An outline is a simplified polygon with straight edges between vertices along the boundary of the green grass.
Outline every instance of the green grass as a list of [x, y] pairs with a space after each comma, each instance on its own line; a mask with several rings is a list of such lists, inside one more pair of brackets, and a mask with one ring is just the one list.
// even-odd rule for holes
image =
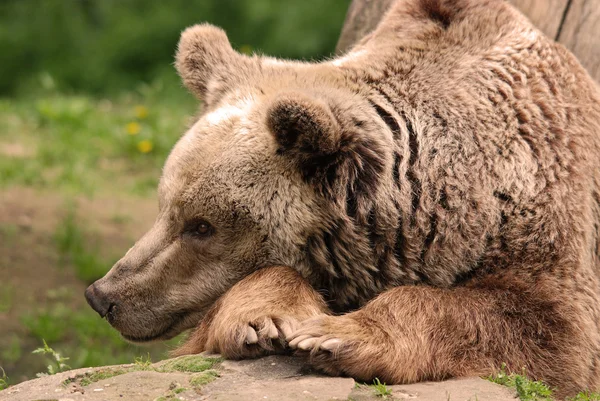
[[14, 334], [15, 335], [10, 336], [10, 340], [6, 341], [0, 351], [0, 360], [1, 360], [7, 363], [13, 363], [19, 360], [22, 356], [22, 341], [18, 335]]
[[213, 368], [222, 362], [222, 358], [214, 357], [204, 357], [196, 355], [191, 355], [189, 356], [183, 356], [166, 362], [158, 367], [158, 371], [165, 372], [187, 372], [192, 373], [203, 372]]
[[567, 400], [570, 401], [600, 401], [600, 394], [595, 392], [583, 391], [585, 392], [581, 392], [574, 397]]
[[10, 287], [0, 287], [0, 313], [4, 313], [8, 312], [11, 308], [13, 304], [14, 298], [14, 291], [15, 290]]
[[[208, 358], [197, 355], [181, 357], [163, 364], [153, 365], [149, 355], [145, 358], [141, 357], [136, 357], [133, 365], [113, 368], [101, 368], [92, 372], [79, 375], [74, 378], [66, 380], [62, 385], [67, 385], [72, 382], [77, 382], [83, 386], [88, 386], [93, 383], [113, 377], [132, 372], [143, 371], [152, 371], [162, 373], [178, 372], [191, 373], [197, 373], [190, 378], [190, 385], [197, 389], [204, 385], [209, 383], [219, 377], [219, 373], [214, 368], [223, 360], [220, 358]], [[171, 389], [171, 394], [178, 394], [188, 389], [178, 386]], [[183, 388], [179, 391], [176, 391], [177, 388]]]
[[136, 370], [132, 369], [106, 368], [108, 369], [100, 369], [84, 376], [80, 380], [80, 385], [85, 387], [93, 383], [113, 377], [128, 373]]
[[525, 372], [523, 374], [507, 373], [506, 366], [503, 364], [499, 372], [487, 378], [489, 380], [497, 384], [503, 385], [512, 388], [516, 390], [518, 396], [521, 401], [552, 401], [552, 390], [542, 382], [532, 380], [526, 377]]
[[147, 353], [146, 357], [142, 356], [136, 357], [134, 360], [134, 364], [138, 370], [151, 370], [152, 368], [152, 362], [151, 357], [149, 353]]
[[97, 245], [93, 246], [85, 239], [85, 234], [76, 221], [76, 212], [74, 206], [70, 206], [67, 213], [62, 222], [58, 226], [54, 237], [59, 253], [61, 265], [67, 264], [72, 265], [75, 270], [76, 276], [85, 283], [89, 284], [102, 277], [113, 264], [115, 260], [111, 261], [101, 260], [99, 256], [99, 250]]
[[[195, 114], [196, 102], [181, 89], [173, 96], [159, 83], [151, 85], [141, 86], [137, 92], [123, 95], [115, 99], [98, 99], [86, 96], [55, 93], [41, 94], [34, 98], [0, 99], [0, 188], [10, 185], [20, 185], [51, 189], [56, 191], [91, 195], [118, 185], [122, 191], [146, 195], [154, 193], [162, 165], [172, 146], [185, 130], [189, 116]], [[169, 102], [163, 99], [169, 95]]]
[[[40, 341], [45, 340], [63, 353], [70, 356], [70, 364], [73, 368], [110, 365], [126, 363], [149, 353], [159, 358], [166, 356], [168, 345], [158, 344], [152, 348], [132, 345], [121, 338], [118, 332], [106, 322], [98, 317], [94, 311], [86, 306], [75, 309], [70, 305], [70, 298], [57, 300], [49, 305], [23, 315], [21, 321], [31, 335]], [[175, 339], [167, 344], [176, 343], [179, 339]], [[143, 359], [138, 359], [141, 363]]]
[[[58, 259], [48, 258], [51, 264], [43, 267], [50, 274], [62, 277], [72, 275], [86, 285], [103, 276], [121, 254], [107, 255], [101, 232], [91, 231], [81, 222], [76, 200], [83, 197], [105, 196], [155, 198], [156, 185], [164, 162], [173, 145], [185, 130], [198, 103], [177, 84], [167, 89], [158, 78], [153, 84], [141, 84], [135, 91], [114, 96], [109, 99], [40, 90], [34, 97], [0, 98], [0, 191], [13, 186], [35, 188], [67, 199], [66, 212], [50, 234], [50, 247], [39, 240], [39, 248], [32, 250], [28, 242], [21, 239], [15, 223], [0, 225], [0, 241], [24, 253], [33, 252], [44, 255], [58, 255]], [[169, 344], [156, 344], [147, 349], [124, 342], [118, 333], [82, 302], [83, 294], [66, 288], [49, 290], [47, 294], [37, 294], [29, 300], [20, 299], [19, 309], [15, 311], [15, 288], [2, 285], [0, 289], [0, 311], [18, 320], [23, 328], [23, 341], [10, 341], [11, 333], [3, 337], [0, 358], [17, 377], [32, 376], [40, 370], [39, 359], [28, 356], [33, 344], [40, 344], [43, 338], [56, 349], [72, 358], [68, 363], [75, 368], [126, 363], [149, 350], [155, 358], [166, 357]], [[133, 210], [120, 210], [107, 222], [122, 229], [131, 227]], [[16, 266], [20, 269], [39, 268], [39, 266]], [[23, 302], [37, 302], [23, 308]]]
[[[506, 365], [503, 364], [499, 372], [487, 378], [489, 381], [515, 389], [518, 397], [522, 401], [554, 401], [552, 389], [543, 382], [529, 379], [524, 372], [521, 374], [507, 373]], [[574, 397], [566, 399], [569, 401], [600, 401], [600, 394], [594, 392], [584, 391], [579, 393]]]
[[69, 370], [72, 368], [65, 363], [71, 358], [61, 356], [60, 354], [50, 347], [48, 346], [47, 342], [43, 339], [43, 347], [38, 348], [33, 351], [34, 354], [38, 354], [45, 355], [50, 364], [47, 367], [47, 372], [38, 373], [38, 377], [49, 375], [51, 375]]
[[375, 378], [372, 385], [370, 385], [370, 386], [373, 390], [376, 396], [381, 398], [386, 399], [387, 397], [392, 395], [392, 391], [387, 387], [385, 383], [381, 383], [379, 379]]
[[9, 384], [9, 379], [6, 374], [3, 368], [1, 366], [0, 369], [0, 373], [1, 371], [0, 378], [0, 390], [4, 390], [4, 389], [8, 388]]
[[213, 381], [220, 376], [216, 370], [210, 369], [203, 372], [193, 375], [190, 379], [190, 385], [196, 389], [198, 389], [207, 384]]

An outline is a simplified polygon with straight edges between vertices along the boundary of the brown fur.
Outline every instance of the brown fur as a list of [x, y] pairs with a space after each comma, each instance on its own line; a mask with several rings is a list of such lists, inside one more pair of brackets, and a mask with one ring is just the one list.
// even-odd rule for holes
[[[567, 50], [542, 35], [515, 9], [502, 0], [397, 0], [377, 29], [341, 58], [312, 64], [241, 55], [232, 49], [223, 31], [206, 24], [192, 27], [183, 32], [175, 63], [186, 86], [206, 103], [201, 117], [169, 155], [159, 189], [160, 214], [153, 229], [101, 280], [89, 290], [88, 300], [131, 340], [164, 339], [195, 326], [206, 315], [184, 350], [214, 349], [235, 357], [280, 350], [260, 335], [263, 317], [282, 317], [280, 306], [291, 300], [276, 288], [282, 284], [314, 287], [336, 314], [306, 319], [288, 339], [293, 346], [310, 352], [312, 363], [329, 373], [404, 382], [492, 372], [503, 362], [517, 372], [524, 366], [534, 378], [546, 380], [563, 394], [600, 387], [600, 284], [598, 275], [600, 234], [600, 93], [597, 85]], [[290, 266], [300, 275], [277, 277], [277, 269], [261, 277], [250, 274], [268, 266]], [[240, 329], [255, 326], [261, 340], [246, 347]], [[210, 235], [199, 235], [195, 228], [203, 221], [211, 223]], [[289, 314], [306, 317], [300, 300]], [[311, 317], [319, 302], [308, 296]]]

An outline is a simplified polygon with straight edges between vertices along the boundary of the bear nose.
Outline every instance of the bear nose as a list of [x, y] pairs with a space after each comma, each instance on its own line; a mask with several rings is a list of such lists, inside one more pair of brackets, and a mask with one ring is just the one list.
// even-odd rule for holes
[[105, 317], [110, 310], [114, 305], [108, 298], [105, 294], [98, 289], [94, 283], [86, 289], [85, 293], [85, 297], [89, 305], [103, 318]]

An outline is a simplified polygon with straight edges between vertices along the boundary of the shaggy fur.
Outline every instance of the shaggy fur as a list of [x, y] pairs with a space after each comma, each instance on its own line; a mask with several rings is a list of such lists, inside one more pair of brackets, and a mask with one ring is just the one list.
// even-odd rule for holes
[[[489, 373], [503, 364], [559, 387], [559, 395], [600, 387], [600, 283], [598, 278], [600, 233], [600, 89], [568, 51], [547, 38], [503, 0], [397, 0], [377, 29], [341, 58], [313, 64], [242, 55], [232, 49], [223, 31], [207, 24], [192, 27], [183, 32], [175, 64], [186, 86], [205, 102], [204, 113], [169, 155], [159, 189], [160, 212], [154, 228], [103, 278], [88, 290], [89, 303], [131, 340], [163, 339], [199, 325], [181, 352], [217, 351], [236, 358], [281, 351], [286, 345], [309, 353], [311, 363], [326, 372], [396, 383]], [[269, 266], [284, 266], [251, 274]]]

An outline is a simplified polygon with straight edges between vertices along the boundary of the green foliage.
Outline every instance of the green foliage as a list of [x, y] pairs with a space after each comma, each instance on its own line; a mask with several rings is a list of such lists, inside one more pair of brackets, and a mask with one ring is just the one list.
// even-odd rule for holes
[[487, 379], [495, 383], [515, 389], [520, 400], [523, 401], [552, 401], [552, 390], [542, 382], [538, 381], [534, 381], [526, 377], [525, 372], [521, 375], [511, 373], [507, 373], [505, 364], [503, 364], [500, 371]]
[[3, 390], [9, 387], [9, 379], [4, 370], [1, 366], [0, 369], [1, 373], [0, 378], [0, 390]]
[[147, 353], [146, 357], [140, 356], [139, 356], [134, 359], [134, 366], [139, 370], [150, 370], [152, 366], [152, 362], [151, 357], [149, 353]]
[[197, 389], [198, 389], [207, 384], [213, 381], [219, 377], [219, 373], [215, 370], [210, 369], [203, 372], [193, 375], [190, 379], [190, 385]]
[[80, 385], [84, 387], [96, 382], [127, 373], [133, 370], [121, 369], [100, 369], [89, 374], [84, 375], [80, 380]]
[[47, 367], [47, 373], [38, 373], [38, 377], [47, 375], [51, 375], [65, 371], [70, 370], [70, 366], [64, 363], [71, 358], [66, 357], [62, 357], [60, 354], [50, 347], [48, 346], [47, 342], [43, 339], [43, 347], [35, 349], [32, 353], [36, 354], [40, 354], [48, 356], [50, 363]]
[[64, 338], [69, 328], [67, 325], [70, 319], [71, 310], [64, 304], [60, 303], [48, 308], [44, 308], [24, 314], [21, 318], [21, 322], [29, 331], [35, 337], [40, 340], [45, 340], [54, 343]]
[[[149, 365], [151, 362], [147, 347], [135, 346], [124, 341], [116, 330], [97, 316], [93, 310], [86, 306], [75, 309], [69, 304], [73, 301], [68, 297], [54, 301], [48, 306], [30, 312], [21, 316], [21, 322], [32, 336], [40, 340], [45, 340], [53, 344], [64, 353], [71, 356], [70, 363], [73, 368], [109, 365], [126, 363], [134, 360], [137, 366]], [[166, 345], [162, 344], [152, 350], [154, 356], [163, 358]], [[139, 357], [141, 355], [149, 355], [145, 358]]]
[[0, 313], [4, 313], [7, 312], [11, 309], [13, 302], [14, 295], [14, 291], [12, 288], [8, 287], [0, 287]]
[[332, 54], [350, 0], [323, 1], [319, 0], [207, 0], [203, 1], [173, 0], [166, 2], [158, 0], [10, 0], [0, 2], [0, 52], [4, 56], [0, 67], [0, 93], [14, 93], [20, 90], [72, 89], [104, 93], [124, 88], [132, 89], [132, 83], [142, 81], [148, 82], [161, 75], [170, 82], [178, 82], [171, 64], [180, 33], [186, 26], [205, 21], [219, 25], [226, 29], [233, 44], [242, 51], [258, 50], [277, 56], [308, 59], [319, 58]]
[[372, 387], [374, 391], [376, 396], [381, 398], [386, 399], [387, 397], [392, 395], [392, 390], [388, 389], [385, 383], [381, 383], [379, 379], [375, 378], [372, 385], [370, 386]]
[[[520, 400], [523, 401], [553, 401], [552, 391], [547, 385], [540, 381], [534, 381], [526, 377], [525, 371], [520, 375], [512, 373], [507, 373], [505, 364], [503, 364], [500, 371], [496, 374], [486, 378], [495, 383], [515, 389]], [[600, 401], [600, 394], [594, 392], [584, 391], [571, 398], [567, 398], [567, 401]]]
[[[222, 360], [221, 358], [206, 358], [198, 355], [181, 357], [177, 359], [158, 365], [153, 365], [149, 354], [146, 358], [142, 357], [135, 358], [134, 364], [116, 368], [103, 368], [87, 373], [82, 374], [66, 381], [62, 384], [67, 385], [72, 382], [77, 382], [83, 386], [87, 386], [93, 383], [113, 377], [136, 371], [175, 372], [198, 372], [190, 378], [190, 385], [197, 389], [219, 377], [219, 373], [215, 370], [210, 368], [216, 367]], [[169, 394], [166, 399], [171, 399], [175, 395], [188, 390], [178, 385], [170, 389]]]
[[222, 362], [222, 358], [209, 357], [205, 357], [198, 355], [191, 355], [189, 356], [183, 356], [160, 365], [157, 371], [168, 372], [203, 372], [213, 368], [221, 362]]
[[9, 337], [11, 339], [5, 342], [0, 350], [0, 360], [9, 363], [13, 363], [19, 360], [22, 356], [22, 343], [20, 337], [15, 334]]
[[[0, 145], [8, 143], [21, 149], [17, 154], [0, 155], [0, 187], [16, 184], [56, 190], [72, 193], [93, 195], [107, 187], [119, 187], [120, 191], [145, 195], [154, 194], [162, 166], [171, 148], [184, 131], [188, 117], [194, 113], [196, 102], [181, 89], [179, 84], [174, 85], [179, 95], [172, 95], [158, 82], [152, 85], [142, 85], [136, 93], [122, 96], [113, 100], [97, 99], [85, 96], [64, 95], [56, 93], [39, 96], [35, 99], [23, 98], [13, 101], [0, 101]], [[87, 259], [90, 255], [78, 255], [83, 257], [82, 263], [93, 265], [96, 261]]]
[[90, 249], [85, 239], [82, 231], [76, 223], [76, 215], [74, 207], [72, 206], [68, 208], [68, 212], [63, 221], [59, 226], [55, 235], [55, 239], [61, 259], [60, 264], [71, 264], [75, 268], [76, 276], [84, 282], [89, 284], [100, 278], [105, 274], [112, 263], [106, 262], [99, 259], [97, 249]]
[[569, 398], [566, 400], [571, 401], [600, 401], [600, 394], [595, 392], [583, 391], [585, 392], [581, 392], [574, 397], [573, 398]]

